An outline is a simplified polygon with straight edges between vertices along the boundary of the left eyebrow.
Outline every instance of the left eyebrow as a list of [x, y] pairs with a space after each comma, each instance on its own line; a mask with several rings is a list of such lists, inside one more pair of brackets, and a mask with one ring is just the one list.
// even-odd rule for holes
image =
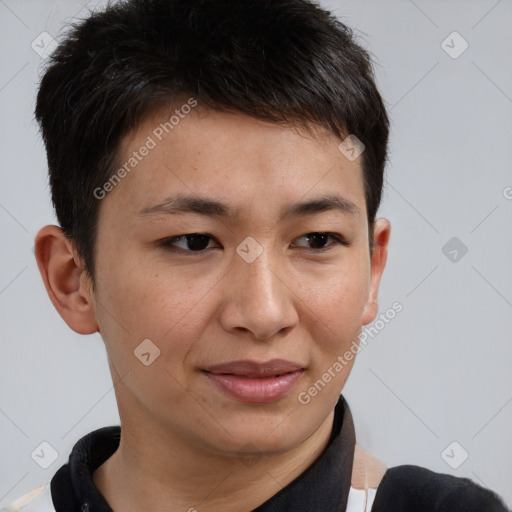
[[293, 216], [301, 216], [335, 210], [343, 214], [347, 214], [352, 216], [360, 214], [360, 209], [351, 201], [344, 196], [336, 195], [325, 195], [306, 202], [295, 203], [284, 208], [281, 214], [281, 220]]
[[[144, 208], [138, 215], [172, 214], [180, 214], [193, 213], [206, 216], [229, 218], [235, 220], [239, 218], [240, 210], [234, 208], [224, 203], [206, 198], [192, 196], [176, 195], [168, 198], [156, 205]], [[344, 196], [331, 194], [318, 197], [309, 201], [296, 203], [285, 206], [281, 211], [280, 220], [291, 217], [311, 215], [317, 213], [335, 210], [345, 215], [355, 216], [361, 213], [359, 208], [351, 201]]]

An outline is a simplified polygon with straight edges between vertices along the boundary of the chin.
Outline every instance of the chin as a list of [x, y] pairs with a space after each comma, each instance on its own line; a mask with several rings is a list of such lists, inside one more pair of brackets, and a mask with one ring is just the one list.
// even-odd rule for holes
[[310, 425], [295, 415], [287, 413], [278, 415], [270, 415], [266, 414], [259, 418], [251, 417], [252, 418], [231, 416], [226, 430], [220, 429], [221, 436], [217, 448], [237, 455], [242, 454], [255, 456], [264, 454], [268, 456], [280, 454], [291, 450], [298, 446], [312, 435], [319, 425]]

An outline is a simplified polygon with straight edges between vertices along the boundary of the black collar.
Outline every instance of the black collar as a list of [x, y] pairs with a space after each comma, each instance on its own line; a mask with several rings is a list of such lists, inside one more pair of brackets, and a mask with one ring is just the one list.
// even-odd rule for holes
[[[332, 433], [328, 445], [321, 456], [303, 473], [279, 492], [257, 508], [254, 512], [280, 512], [284, 511], [307, 512], [318, 510], [325, 512], [334, 512], [345, 511], [349, 494], [355, 445], [355, 433], [351, 412], [345, 399], [341, 396], [336, 406]], [[93, 472], [118, 449], [122, 429], [118, 426], [100, 428], [88, 434], [76, 443], [69, 458], [69, 462], [58, 470], [51, 482], [52, 499], [57, 512], [113, 512], [95, 485], [92, 476]]]

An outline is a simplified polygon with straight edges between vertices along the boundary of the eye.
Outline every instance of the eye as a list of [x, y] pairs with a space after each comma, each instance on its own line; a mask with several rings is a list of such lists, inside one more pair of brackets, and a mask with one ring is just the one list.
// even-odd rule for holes
[[[201, 254], [217, 247], [208, 245], [215, 240], [210, 235], [199, 233], [186, 234], [175, 236], [158, 241], [158, 245], [166, 249], [178, 252]], [[293, 245], [320, 252], [325, 251], [329, 249], [336, 244], [347, 246], [350, 244], [340, 235], [334, 233], [316, 232], [312, 232], [297, 238], [296, 240], [304, 239], [310, 247], [298, 244]], [[326, 245], [330, 238], [335, 242], [327, 245]]]
[[[347, 246], [349, 245], [344, 238], [340, 235], [332, 233], [317, 232], [313, 232], [300, 236], [297, 240], [301, 239], [305, 239], [307, 243], [313, 245], [310, 249], [318, 251], [323, 251], [329, 249], [333, 244], [325, 245], [330, 238], [334, 240], [334, 243]], [[297, 245], [300, 247], [304, 247], [305, 246]]]
[[212, 249], [216, 247], [208, 247], [209, 243], [214, 239], [208, 235], [199, 233], [194, 233], [192, 234], [188, 234], [176, 236], [159, 241], [159, 246], [167, 248], [181, 250], [185, 252], [199, 253], [204, 252], [208, 249]]

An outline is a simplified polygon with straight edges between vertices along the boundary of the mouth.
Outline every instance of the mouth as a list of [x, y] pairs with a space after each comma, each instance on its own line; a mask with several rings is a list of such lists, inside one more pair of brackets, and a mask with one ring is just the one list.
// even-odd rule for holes
[[215, 387], [225, 395], [240, 402], [247, 403], [268, 403], [276, 401], [284, 397], [293, 389], [305, 370], [303, 366], [293, 362], [275, 359], [270, 361], [259, 363], [252, 361], [236, 361], [212, 366], [202, 371], [206, 378], [215, 385]]

